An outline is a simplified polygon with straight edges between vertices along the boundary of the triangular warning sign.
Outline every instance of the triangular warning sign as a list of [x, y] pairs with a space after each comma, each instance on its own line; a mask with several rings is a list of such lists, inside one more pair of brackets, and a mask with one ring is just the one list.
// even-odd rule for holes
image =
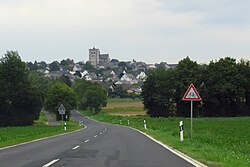
[[182, 99], [182, 100], [189, 101], [201, 101], [202, 100], [199, 94], [193, 84], [191, 84], [185, 94], [183, 98]]
[[58, 109], [60, 115], [61, 114], [65, 114], [66, 109], [65, 108], [63, 105], [64, 104], [61, 104]]

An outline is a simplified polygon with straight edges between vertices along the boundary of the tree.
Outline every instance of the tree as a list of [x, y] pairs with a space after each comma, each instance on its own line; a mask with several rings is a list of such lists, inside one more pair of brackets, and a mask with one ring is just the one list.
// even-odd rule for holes
[[58, 61], [54, 61], [49, 65], [50, 71], [59, 71], [60, 69], [59, 62]]
[[90, 87], [86, 92], [84, 96], [84, 97], [86, 100], [86, 106], [90, 108], [91, 111], [92, 109], [93, 114], [97, 114], [101, 109], [102, 106], [106, 106], [107, 101], [107, 97], [103, 90], [99, 89], [101, 88], [94, 87]]
[[64, 83], [68, 86], [71, 87], [73, 83], [72, 82], [70, 79], [70, 77], [66, 75], [62, 75], [59, 79], [59, 81], [63, 82]]
[[227, 57], [216, 62], [211, 61], [203, 75], [205, 89], [202, 90], [202, 94], [204, 101], [204, 111], [206, 116], [235, 116], [239, 115], [240, 111], [240, 105], [245, 93], [244, 86], [246, 83], [246, 79], [240, 72], [235, 59]]
[[48, 77], [45, 77], [43, 73], [35, 71], [30, 71], [28, 76], [30, 81], [33, 88], [38, 91], [40, 98], [41, 96], [42, 103], [44, 103], [44, 100], [47, 95], [47, 93], [50, 86], [51, 88], [52, 82]]
[[[201, 66], [196, 63], [198, 62], [193, 61], [188, 57], [187, 57], [177, 63], [178, 64], [174, 71], [175, 85], [175, 87], [174, 100], [177, 105], [177, 115], [182, 116], [189, 116], [190, 114], [189, 109], [190, 111], [190, 103], [188, 102], [183, 101], [182, 98], [184, 94], [188, 88], [191, 83], [193, 83], [196, 87], [199, 93], [200, 88], [196, 86], [202, 84], [202, 78], [201, 80], [202, 73], [205, 67], [206, 66]], [[194, 116], [197, 115], [202, 115], [201, 111], [201, 107], [199, 103], [195, 102], [194, 105]]]
[[246, 81], [243, 87], [244, 87], [245, 91], [245, 94], [243, 99], [245, 99], [245, 103], [246, 107], [244, 115], [250, 115], [250, 61], [243, 60], [242, 59], [238, 65], [240, 73], [244, 76], [245, 79], [246, 77]]
[[83, 69], [88, 70], [95, 70], [94, 66], [88, 61], [87, 63], [86, 61], [86, 63], [83, 68]]
[[115, 87], [114, 85], [114, 90], [113, 95], [117, 97], [124, 98], [128, 97], [128, 93], [127, 92], [122, 86], [123, 85], [116, 85]]
[[90, 108], [93, 112], [94, 114], [98, 113], [101, 109], [102, 106], [106, 106], [107, 100], [107, 91], [101, 85], [87, 81], [79, 79], [77, 79], [74, 84], [73, 87], [78, 96], [79, 105], [80, 109], [85, 109]]
[[63, 69], [72, 70], [74, 66], [74, 60], [72, 59], [71, 61], [68, 57], [68, 59], [64, 60], [61, 61], [60, 64], [63, 68]]
[[39, 66], [38, 64], [39, 68], [40, 69], [46, 69], [47, 65], [46, 62], [42, 61], [39, 63], [38, 62]]
[[37, 62], [35, 60], [34, 65], [32, 62], [28, 62], [27, 65], [27, 67], [31, 70], [37, 70], [39, 68]]
[[109, 62], [115, 63], [119, 63], [119, 60], [117, 59], [113, 59]]
[[28, 77], [29, 73], [28, 69], [25, 63], [21, 61], [21, 59], [17, 51], [7, 51], [7, 53], [0, 61], [0, 126], [16, 126], [29, 125], [33, 124], [34, 120], [38, 119], [42, 104], [41, 99], [37, 90], [33, 88], [31, 82]]
[[61, 117], [58, 112], [58, 107], [59, 109], [60, 104], [63, 104], [66, 110], [66, 114], [68, 117], [69, 119], [70, 115], [70, 110], [71, 110], [77, 107], [77, 95], [74, 91], [73, 89], [72, 89], [64, 83], [59, 82], [55, 82], [49, 90], [45, 100], [45, 109], [56, 114], [57, 118], [58, 121], [59, 119], [60, 121]]
[[148, 76], [147, 80], [144, 82], [142, 94], [144, 106], [147, 110], [149, 115], [153, 117], [158, 117], [162, 116], [167, 117], [174, 114], [175, 113], [173, 103], [174, 86], [173, 79], [173, 74], [172, 70], [158, 69], [156, 70], [151, 72]]
[[76, 79], [72, 87], [75, 92], [76, 92], [78, 96], [78, 100], [80, 109], [85, 109], [87, 108], [86, 103], [86, 99], [85, 101], [84, 95], [88, 88], [89, 87], [94, 83], [91, 83], [91, 82], [80, 79]]

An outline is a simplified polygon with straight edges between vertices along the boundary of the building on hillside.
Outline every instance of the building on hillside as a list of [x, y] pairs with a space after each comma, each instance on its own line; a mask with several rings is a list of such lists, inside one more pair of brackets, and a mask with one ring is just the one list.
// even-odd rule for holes
[[108, 64], [110, 61], [109, 54], [101, 54], [99, 49], [98, 49], [94, 47], [91, 49], [89, 49], [89, 61], [93, 66], [102, 65]]
[[92, 65], [95, 66], [99, 63], [99, 60], [100, 50], [95, 48], [94, 46], [93, 49], [89, 49], [89, 60]]

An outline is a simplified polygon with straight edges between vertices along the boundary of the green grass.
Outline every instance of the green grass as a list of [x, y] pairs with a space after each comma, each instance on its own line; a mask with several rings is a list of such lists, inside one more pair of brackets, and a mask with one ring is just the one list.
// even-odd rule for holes
[[4, 127], [0, 128], [0, 147], [3, 147], [17, 144], [37, 139], [56, 135], [76, 130], [81, 128], [78, 122], [68, 121], [67, 122], [67, 131], [62, 130], [62, 125], [58, 126], [49, 126], [47, 125], [47, 121], [43, 113], [41, 113], [39, 118], [40, 119], [34, 122], [36, 123], [32, 126], [16, 127]]
[[34, 125], [38, 126], [39, 125], [48, 125], [48, 123], [44, 113], [41, 112], [39, 118], [39, 119], [34, 122]]
[[141, 99], [137, 98], [134, 99], [130, 98], [110, 98], [106, 101], [109, 103], [124, 102], [138, 102], [143, 101]]
[[[228, 118], [193, 118], [193, 137], [191, 141], [190, 136], [190, 119], [180, 118], [151, 118], [148, 116], [131, 116], [127, 117], [121, 116], [115, 116], [107, 115], [108, 111], [102, 112], [96, 115], [92, 115], [87, 111], [83, 111], [84, 114], [98, 120], [111, 123], [118, 124], [127, 125], [127, 120], [130, 120], [130, 126], [138, 129], [146, 133], [168, 145], [209, 166], [233, 166], [231, 167], [240, 166], [250, 166], [250, 132], [249, 134], [250, 117]], [[184, 121], [184, 142], [179, 142], [179, 121]], [[143, 127], [143, 120], [147, 119], [147, 131]]]
[[139, 107], [133, 107], [127, 106], [129, 107], [122, 107], [108, 108], [103, 108], [102, 111], [105, 112], [118, 112], [131, 111], [136, 112], [136, 111], [140, 112], [144, 112], [143, 108]]

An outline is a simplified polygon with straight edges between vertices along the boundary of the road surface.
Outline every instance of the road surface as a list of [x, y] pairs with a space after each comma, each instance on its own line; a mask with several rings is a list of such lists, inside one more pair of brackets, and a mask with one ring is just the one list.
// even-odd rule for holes
[[7, 167], [54, 167], [134, 167], [188, 167], [193, 165], [187, 162], [145, 136], [138, 132], [129, 128], [113, 125], [101, 123], [88, 119], [75, 112], [72, 112], [72, 118], [78, 121], [83, 120], [87, 128], [81, 130], [76, 132], [65, 135], [50, 138], [22, 145], [10, 148], [0, 150], [0, 166]]

